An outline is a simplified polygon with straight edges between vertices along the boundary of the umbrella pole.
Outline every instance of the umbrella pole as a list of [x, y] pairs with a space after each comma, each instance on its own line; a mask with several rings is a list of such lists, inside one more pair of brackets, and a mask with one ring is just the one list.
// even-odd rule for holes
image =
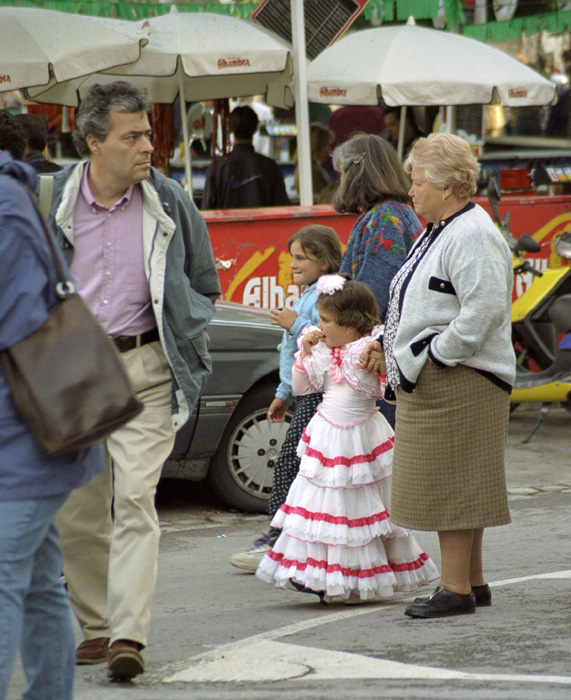
[[306, 67], [305, 36], [304, 3], [291, 0], [290, 4], [291, 10], [293, 50], [295, 81], [295, 106], [297, 129], [297, 147], [300, 189], [300, 206], [309, 206], [313, 205], [311, 162], [311, 149], [310, 145]]
[[191, 145], [189, 141], [189, 136], [186, 111], [186, 104], [184, 88], [184, 79], [182, 67], [180, 64], [178, 68], [179, 74], [179, 90], [178, 92], [181, 116], [181, 121], [183, 134], [184, 152], [184, 166], [186, 183], [185, 188], [191, 198], [193, 197], [192, 189], [191, 168]]
[[407, 106], [401, 106], [399, 125], [399, 129], [398, 144], [397, 152], [399, 160], [402, 162], [403, 158], [404, 146], [404, 138], [405, 128], [406, 114]]
[[456, 104], [449, 107], [448, 123], [449, 125], [448, 129], [448, 133], [456, 134], [457, 130], [457, 113]]

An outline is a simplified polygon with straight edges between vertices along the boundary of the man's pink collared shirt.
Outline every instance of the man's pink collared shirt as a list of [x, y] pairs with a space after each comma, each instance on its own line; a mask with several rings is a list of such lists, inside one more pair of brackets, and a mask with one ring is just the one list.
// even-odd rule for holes
[[73, 243], [75, 251], [70, 269], [81, 296], [109, 335], [137, 335], [155, 327], [156, 323], [151, 306], [150, 290], [145, 274], [142, 230], [143, 208], [143, 196], [140, 186], [130, 186], [122, 198], [108, 209], [96, 202], [89, 184], [89, 163], [84, 168], [80, 189], [74, 212], [73, 223], [74, 230]]

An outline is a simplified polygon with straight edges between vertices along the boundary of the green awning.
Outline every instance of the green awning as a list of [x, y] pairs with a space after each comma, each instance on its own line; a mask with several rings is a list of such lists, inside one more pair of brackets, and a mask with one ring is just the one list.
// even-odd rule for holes
[[[483, 24], [467, 24], [460, 0], [442, 0], [448, 29], [461, 24], [463, 34], [484, 42], [501, 42], [519, 38], [522, 32], [529, 35], [545, 30], [554, 33], [558, 33], [571, 29], [571, 11], [547, 13], [504, 21], [496, 21]], [[127, 20], [137, 20], [169, 13], [172, 3], [148, 2], [133, 2], [114, 0], [0, 0], [0, 6], [38, 7], [66, 12], [116, 18]], [[366, 21], [401, 22], [412, 16], [420, 20], [434, 19], [438, 13], [440, 0], [369, 0], [364, 10], [363, 15]], [[181, 2], [174, 3], [179, 12], [205, 12], [226, 14], [249, 19], [260, 2], [250, 2], [227, 4], [221, 4], [213, 2]]]
[[490, 22], [483, 24], [468, 24], [463, 26], [462, 33], [467, 36], [486, 42], [501, 42], [510, 40], [519, 39], [522, 33], [528, 36], [545, 30], [551, 33], [560, 33], [571, 28], [571, 11], [555, 12], [513, 19], [508, 21]]
[[[39, 7], [67, 12], [135, 20], [164, 14], [170, 11], [170, 3], [146, 2], [129, 2], [114, 0], [0, 0], [0, 5], [28, 7]], [[365, 19], [370, 20], [375, 17], [383, 17], [385, 22], [404, 21], [411, 15], [418, 19], [431, 19], [437, 16], [440, 0], [369, 0], [364, 11]], [[248, 19], [260, 2], [252, 2], [229, 4], [221, 4], [213, 2], [179, 2], [175, 3], [179, 12], [205, 12], [227, 14]], [[448, 27], [465, 22], [460, 0], [443, 0]]]

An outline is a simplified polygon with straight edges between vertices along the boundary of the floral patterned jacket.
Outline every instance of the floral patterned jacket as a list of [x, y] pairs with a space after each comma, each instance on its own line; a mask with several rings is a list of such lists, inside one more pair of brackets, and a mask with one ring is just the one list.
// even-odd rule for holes
[[349, 237], [347, 249], [343, 258], [340, 271], [349, 274], [355, 279], [368, 285], [373, 292], [378, 303], [383, 319], [387, 309], [390, 284], [394, 275], [402, 265], [415, 239], [422, 231], [422, 226], [410, 205], [391, 199], [375, 205], [371, 210], [359, 217]]

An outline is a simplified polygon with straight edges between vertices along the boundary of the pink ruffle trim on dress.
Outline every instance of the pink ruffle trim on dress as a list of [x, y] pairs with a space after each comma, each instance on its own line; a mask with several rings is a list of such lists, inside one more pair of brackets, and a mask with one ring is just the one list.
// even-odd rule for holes
[[350, 528], [360, 528], [374, 524], [387, 519], [390, 517], [387, 510], [375, 514], [371, 516], [352, 519], [342, 516], [334, 516], [327, 513], [315, 512], [311, 512], [304, 508], [290, 506], [286, 503], [279, 508], [287, 515], [297, 515], [307, 520], [325, 522], [334, 525], [344, 525]]
[[294, 568], [298, 571], [305, 571], [309, 566], [327, 573], [340, 573], [345, 577], [351, 576], [360, 579], [364, 579], [385, 573], [399, 573], [419, 570], [424, 566], [429, 559], [428, 555], [423, 551], [416, 560], [398, 564], [390, 562], [386, 564], [367, 569], [343, 567], [338, 564], [329, 564], [324, 560], [317, 560], [309, 556], [305, 562], [283, 558], [284, 556], [272, 550], [265, 555], [284, 568]]
[[307, 445], [303, 454], [308, 457], [316, 459], [323, 467], [332, 468], [339, 466], [344, 466], [349, 468], [358, 464], [369, 463], [374, 461], [381, 455], [393, 449], [394, 443], [394, 437], [390, 437], [386, 441], [375, 447], [371, 453], [367, 454], [356, 455], [352, 457], [338, 456], [331, 458], [326, 457], [319, 451], [309, 445], [310, 440], [304, 429], [302, 436], [302, 441], [306, 443]]

